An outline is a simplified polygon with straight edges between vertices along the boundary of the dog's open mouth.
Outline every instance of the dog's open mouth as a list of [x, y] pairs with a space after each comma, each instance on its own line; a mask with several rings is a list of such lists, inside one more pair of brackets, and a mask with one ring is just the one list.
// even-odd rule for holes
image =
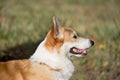
[[70, 53], [74, 54], [83, 55], [87, 55], [87, 50], [81, 49], [75, 48], [77, 47], [73, 47], [70, 49]]

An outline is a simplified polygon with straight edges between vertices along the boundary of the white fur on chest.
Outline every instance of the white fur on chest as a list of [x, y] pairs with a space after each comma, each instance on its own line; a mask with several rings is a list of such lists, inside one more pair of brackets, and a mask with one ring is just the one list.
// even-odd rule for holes
[[44, 46], [45, 39], [38, 47], [34, 54], [31, 56], [30, 60], [37, 62], [41, 62], [46, 64], [52, 68], [56, 69], [60, 69], [61, 71], [60, 72], [54, 71], [53, 72], [54, 77], [55, 75], [55, 80], [69, 80], [69, 79], [72, 75], [72, 74], [74, 71], [74, 67], [70, 59], [62, 54], [61, 55], [57, 53], [58, 52], [54, 50], [52, 53], [48, 52]]
[[74, 71], [74, 67], [72, 63], [70, 63], [72, 62], [64, 58], [62, 59], [61, 57], [61, 61], [59, 63], [59, 68], [62, 70], [59, 72], [53, 72], [53, 73], [56, 78], [55, 80], [69, 80], [69, 79], [72, 75]]

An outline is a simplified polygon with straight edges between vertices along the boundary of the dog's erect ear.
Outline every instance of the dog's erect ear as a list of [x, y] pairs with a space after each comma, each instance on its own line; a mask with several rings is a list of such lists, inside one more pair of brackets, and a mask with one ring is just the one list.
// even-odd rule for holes
[[58, 20], [54, 15], [53, 17], [53, 28], [52, 28], [54, 33], [54, 37], [57, 38], [61, 38], [62, 36], [60, 28], [60, 25]]

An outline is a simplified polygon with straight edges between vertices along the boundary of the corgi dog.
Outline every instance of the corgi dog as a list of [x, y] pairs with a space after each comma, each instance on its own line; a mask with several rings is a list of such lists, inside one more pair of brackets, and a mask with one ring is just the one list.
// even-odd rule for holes
[[71, 60], [71, 56], [81, 57], [87, 55], [87, 49], [93, 46], [94, 45], [94, 41], [92, 41], [92, 40], [79, 37], [76, 32], [72, 29], [71, 28], [61, 27], [61, 26], [58, 21], [56, 17], [54, 15], [53, 20], [53, 25], [52, 27], [45, 38], [39, 45], [35, 52], [30, 58], [31, 59], [19, 60], [15, 60], [4, 62], [0, 62], [0, 80], [69, 80], [72, 75], [74, 71], [74, 67]]

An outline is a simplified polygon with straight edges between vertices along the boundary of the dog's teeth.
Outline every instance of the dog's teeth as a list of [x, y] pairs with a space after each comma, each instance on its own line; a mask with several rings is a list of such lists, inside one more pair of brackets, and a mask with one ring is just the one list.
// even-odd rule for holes
[[77, 50], [75, 49], [72, 50], [75, 52], [77, 52]]

